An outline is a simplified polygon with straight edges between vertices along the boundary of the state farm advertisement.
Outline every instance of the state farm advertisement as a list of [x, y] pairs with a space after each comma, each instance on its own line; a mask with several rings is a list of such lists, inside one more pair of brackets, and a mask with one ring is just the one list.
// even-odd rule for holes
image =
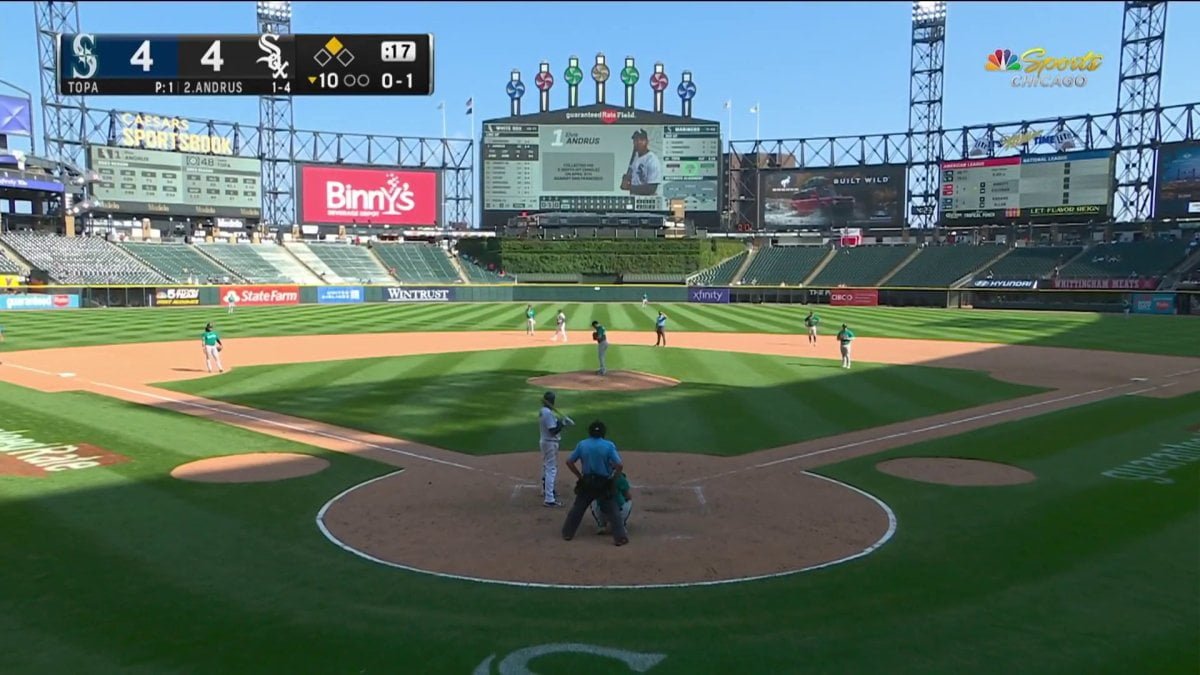
[[836, 288], [830, 290], [830, 304], [836, 306], [878, 306], [878, 291], [875, 289], [858, 289]]
[[300, 302], [299, 286], [257, 286], [253, 287], [221, 286], [220, 291], [220, 306], [228, 306], [232, 304], [238, 306], [294, 305]]
[[301, 198], [301, 221], [305, 223], [415, 226], [434, 226], [440, 223], [441, 199], [440, 174], [437, 170], [390, 168], [355, 167], [335, 165], [301, 164], [298, 179]]

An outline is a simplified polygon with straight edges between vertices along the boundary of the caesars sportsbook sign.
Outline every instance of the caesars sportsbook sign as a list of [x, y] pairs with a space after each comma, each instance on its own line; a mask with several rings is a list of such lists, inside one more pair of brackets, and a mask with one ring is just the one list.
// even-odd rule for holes
[[333, 165], [301, 164], [297, 170], [301, 205], [300, 220], [308, 224], [391, 225], [413, 227], [437, 226], [441, 221], [441, 206], [440, 174], [437, 170], [419, 169], [356, 167]]

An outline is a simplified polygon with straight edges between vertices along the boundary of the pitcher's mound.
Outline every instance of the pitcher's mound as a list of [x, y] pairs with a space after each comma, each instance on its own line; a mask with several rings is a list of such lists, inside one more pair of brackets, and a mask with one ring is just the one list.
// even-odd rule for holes
[[529, 384], [555, 389], [590, 391], [629, 391], [671, 387], [678, 385], [679, 381], [668, 377], [635, 371], [613, 370], [602, 376], [594, 372], [580, 371], [535, 377], [528, 380]]
[[899, 477], [918, 481], [948, 485], [963, 486], [991, 486], [1020, 484], [1034, 481], [1036, 476], [1027, 470], [1006, 464], [980, 460], [936, 457], [904, 458], [888, 460], [877, 464], [876, 468], [882, 472]]
[[172, 470], [171, 474], [174, 478], [191, 481], [216, 483], [270, 482], [314, 474], [326, 468], [330, 463], [325, 459], [304, 454], [288, 453], [248, 453], [244, 454], [214, 457], [183, 464]]

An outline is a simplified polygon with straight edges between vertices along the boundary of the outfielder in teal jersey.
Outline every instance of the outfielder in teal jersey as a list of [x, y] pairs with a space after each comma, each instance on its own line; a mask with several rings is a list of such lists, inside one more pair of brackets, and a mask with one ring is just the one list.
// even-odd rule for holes
[[535, 312], [531, 305], [527, 305], [525, 313], [526, 319], [526, 329], [527, 335], [534, 336], [535, 320]]
[[842, 367], [848, 369], [851, 367], [851, 344], [855, 337], [854, 333], [848, 328], [846, 324], [842, 324], [841, 330], [837, 333], [837, 339], [840, 345], [840, 349], [842, 358]]
[[808, 340], [810, 344], [815, 345], [817, 341], [817, 328], [820, 322], [820, 318], [814, 312], [810, 311], [804, 320], [804, 323], [807, 328], [808, 336]]

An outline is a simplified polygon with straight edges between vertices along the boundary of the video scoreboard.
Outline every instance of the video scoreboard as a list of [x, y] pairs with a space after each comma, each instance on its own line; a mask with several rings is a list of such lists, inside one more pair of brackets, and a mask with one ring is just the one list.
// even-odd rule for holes
[[80, 34], [59, 34], [57, 44], [59, 93], [66, 95], [386, 95], [430, 96], [434, 87], [433, 35], [429, 34], [384, 35], [340, 34], [146, 35]]
[[940, 200], [942, 222], [948, 224], [990, 221], [1057, 222], [1108, 217], [1111, 211], [1113, 188], [1113, 155], [1110, 150], [1064, 153], [942, 162]]

